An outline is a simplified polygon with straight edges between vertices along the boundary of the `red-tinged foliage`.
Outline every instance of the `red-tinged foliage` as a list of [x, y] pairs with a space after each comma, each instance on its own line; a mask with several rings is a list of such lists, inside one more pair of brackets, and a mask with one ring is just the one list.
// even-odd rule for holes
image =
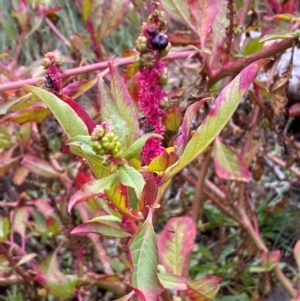
[[269, 253], [262, 253], [260, 257], [261, 263], [264, 268], [268, 271], [272, 270], [279, 262], [281, 254], [280, 250], [276, 250]]
[[233, 150], [221, 142], [221, 141], [218, 137], [215, 141], [214, 146], [213, 158], [215, 167], [216, 174], [221, 178], [229, 180], [233, 180], [240, 181], [249, 182], [250, 178], [250, 173], [247, 165], [243, 158], [237, 153]]
[[192, 301], [210, 301], [214, 300], [215, 297], [219, 288], [219, 283], [221, 280], [221, 278], [214, 276], [207, 276], [201, 279], [190, 281], [188, 284], [188, 288], [187, 293], [189, 297]]
[[128, 244], [131, 268], [131, 286], [134, 288], [136, 295], [144, 301], [157, 301], [161, 292], [164, 290], [158, 279], [156, 272], [158, 261], [158, 257], [156, 243], [156, 239], [152, 223], [153, 209], [150, 209], [146, 220], [140, 228], [138, 232], [133, 236]]
[[196, 234], [196, 229], [195, 225], [193, 221], [190, 217], [181, 217], [179, 218], [171, 218], [163, 229], [162, 233], [159, 237], [157, 243], [159, 252], [159, 256], [162, 263], [168, 272], [181, 276], [183, 272], [186, 263], [186, 259], [190, 254], [193, 249], [194, 245], [194, 241]]
[[30, 122], [35, 122], [39, 123], [44, 121], [45, 119], [51, 115], [51, 112], [44, 104], [38, 103], [35, 104], [22, 110], [16, 111], [18, 112], [7, 114], [5, 118], [0, 119], [0, 124], [6, 123], [9, 122], [15, 122], [21, 124], [27, 123]]
[[195, 20], [196, 24], [197, 31], [201, 44], [200, 43], [202, 51], [205, 47], [205, 41], [207, 36], [212, 30], [213, 22], [217, 14], [219, 7], [219, 0], [189, 0], [189, 8]]
[[296, 262], [298, 266], [299, 272], [300, 270], [300, 240], [298, 240], [294, 248], [294, 255]]
[[61, 99], [71, 107], [82, 120], [86, 125], [90, 134], [91, 134], [96, 125], [96, 123], [90, 117], [82, 107], [78, 103], [68, 96], [63, 94], [57, 96], [61, 98]]
[[78, 171], [76, 176], [74, 180], [74, 182], [76, 186], [76, 187], [79, 191], [82, 187], [84, 185], [92, 180], [92, 176], [89, 174], [85, 172]]
[[[294, 197], [300, 174], [299, 130], [297, 125], [300, 114], [297, 92], [300, 86], [298, 73], [299, 49], [299, 1], [158, 0], [75, 0], [75, 7], [60, 1], [60, 7], [42, 1], [14, 0], [4, 5], [0, 14], [2, 49], [0, 67], [0, 286], [3, 299], [65, 300], [106, 299], [154, 301], [180, 298], [195, 301], [213, 301], [219, 292], [218, 300], [262, 300], [279, 283], [293, 300], [300, 299], [295, 280], [299, 278], [300, 252], [297, 202]], [[289, 246], [294, 245], [294, 259]]]
[[177, 131], [179, 128], [182, 122], [182, 112], [179, 106], [177, 106], [167, 110], [163, 120], [163, 123], [166, 129], [166, 130], [173, 131]]

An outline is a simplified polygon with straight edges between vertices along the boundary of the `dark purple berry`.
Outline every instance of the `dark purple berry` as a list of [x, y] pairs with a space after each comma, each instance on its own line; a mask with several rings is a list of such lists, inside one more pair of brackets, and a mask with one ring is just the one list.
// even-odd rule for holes
[[163, 34], [164, 33], [159, 32], [152, 38], [151, 43], [152, 47], [157, 50], [161, 50], [165, 49], [168, 45], [169, 42], [168, 39], [167, 35]]
[[149, 36], [153, 36], [156, 32], [156, 28], [152, 26], [153, 27], [148, 27], [147, 29], [147, 33]]

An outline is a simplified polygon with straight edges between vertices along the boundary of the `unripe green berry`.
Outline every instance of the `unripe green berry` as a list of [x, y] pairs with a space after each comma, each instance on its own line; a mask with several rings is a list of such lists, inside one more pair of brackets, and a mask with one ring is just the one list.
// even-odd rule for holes
[[100, 143], [101, 142], [95, 141], [93, 141], [92, 144], [92, 148], [95, 152], [96, 154], [101, 156], [105, 155], [106, 151]]
[[135, 43], [136, 47], [136, 49], [137, 51], [142, 53], [146, 51], [148, 49], [148, 45], [147, 38], [144, 36], [139, 36], [136, 41]]
[[115, 148], [112, 152], [112, 156], [117, 159], [117, 158], [121, 158], [122, 156], [122, 151], [118, 150], [115, 150]]
[[113, 150], [115, 147], [116, 143], [114, 141], [112, 142], [102, 142], [102, 145], [104, 149], [112, 151], [110, 150]]
[[162, 86], [166, 85], [168, 82], [168, 70], [167, 68], [163, 68], [160, 73], [159, 78], [159, 84]]
[[166, 109], [167, 108], [169, 103], [169, 99], [167, 97], [163, 97], [160, 101], [159, 105], [161, 109]]
[[143, 65], [142, 67], [141, 59], [141, 56], [140, 55], [136, 55], [135, 58], [135, 65], [138, 70], [142, 69]]
[[120, 149], [121, 151], [121, 143], [118, 141], [117, 140], [115, 147], [115, 149], [119, 151]]
[[162, 50], [159, 51], [159, 55], [162, 57], [163, 57], [167, 56], [169, 52], [172, 47], [171, 43], [169, 42], [166, 48]]
[[154, 54], [150, 52], [145, 52], [147, 53], [142, 54], [140, 59], [142, 67], [151, 68], [153, 68], [155, 65], [156, 61], [155, 56]]

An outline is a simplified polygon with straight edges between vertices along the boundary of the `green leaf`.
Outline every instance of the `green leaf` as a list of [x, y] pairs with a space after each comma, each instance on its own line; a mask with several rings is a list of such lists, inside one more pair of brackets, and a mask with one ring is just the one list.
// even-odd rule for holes
[[73, 207], [77, 204], [82, 202], [92, 197], [98, 196], [104, 193], [106, 189], [110, 189], [116, 182], [117, 178], [117, 174], [113, 174], [109, 176], [101, 179], [95, 180], [93, 182], [86, 184], [83, 188], [73, 195], [70, 201], [69, 200], [68, 211], [69, 213]]
[[128, 146], [132, 144], [139, 136], [139, 122], [137, 112], [126, 85], [123, 78], [119, 74], [113, 65], [109, 62], [108, 66], [109, 66], [111, 78], [111, 91], [113, 96], [115, 100], [116, 106], [117, 106], [122, 117], [127, 124], [127, 126], [129, 133], [127, 144]]
[[259, 37], [250, 40], [245, 47], [244, 51], [243, 52], [244, 56], [247, 56], [252, 54], [262, 49], [264, 44], [265, 43], [261, 42]]
[[85, 124], [72, 108], [67, 104], [53, 94], [40, 88], [28, 85], [24, 85], [25, 89], [31, 92], [41, 99], [49, 108], [52, 112], [55, 117], [69, 137], [73, 137], [79, 135], [88, 135], [88, 130]]
[[187, 1], [183, 0], [160, 0], [163, 9], [173, 18], [187, 25], [190, 21], [191, 23], [191, 18]]
[[137, 139], [126, 151], [124, 155], [126, 160], [130, 160], [137, 157], [141, 154], [143, 148], [147, 140], [151, 138], [157, 138], [162, 139], [162, 136], [154, 133], [150, 133], [146, 134]]
[[236, 76], [234, 80], [224, 88], [209, 111], [206, 117], [202, 123], [198, 128], [187, 145], [179, 159], [177, 165], [168, 172], [165, 175], [161, 181], [161, 184], [170, 179], [190, 163], [202, 153], [222, 130], [225, 126], [235, 111], [241, 99], [244, 95], [255, 77], [261, 66], [264, 64], [265, 60], [260, 60], [249, 65]]
[[219, 177], [225, 179], [229, 180], [249, 182], [250, 178], [250, 173], [247, 165], [243, 158], [240, 155], [230, 148], [223, 144], [219, 138], [215, 139], [213, 157], [216, 172]]
[[140, 199], [142, 191], [144, 187], [145, 183], [144, 179], [140, 172], [139, 172], [134, 168], [125, 164], [124, 164], [119, 167], [119, 168], [117, 173], [119, 177], [121, 183], [125, 186], [127, 186], [132, 187], [135, 191], [138, 199]]
[[149, 208], [149, 213], [147, 219], [141, 227], [140, 229], [129, 242], [129, 251], [131, 266], [131, 285], [135, 290], [139, 297], [144, 301], [157, 301], [161, 292], [162, 292], [163, 288], [160, 283], [157, 276], [156, 271], [158, 263], [158, 255], [157, 250], [155, 233], [153, 228], [152, 221], [153, 209]]
[[91, 146], [92, 144], [91, 137], [88, 135], [79, 135], [74, 137], [73, 137], [67, 140], [66, 143], [66, 144], [73, 145], [87, 145]]
[[10, 225], [9, 220], [6, 216], [5, 218], [1, 216], [0, 217], [0, 243], [5, 241], [10, 231]]
[[82, 13], [83, 21], [86, 22], [89, 18], [92, 7], [93, 0], [83, 0], [82, 5]]
[[123, 147], [126, 148], [127, 146], [127, 138], [129, 133], [128, 131], [127, 124], [122, 117], [116, 104], [112, 94], [108, 87], [105, 84], [102, 78], [98, 75], [98, 87], [100, 99], [101, 115], [103, 121], [107, 121], [113, 127], [113, 131], [118, 137]]
[[76, 228], [72, 230], [71, 234], [85, 234], [92, 233], [99, 234], [110, 237], [120, 238], [131, 237], [131, 234], [128, 233], [121, 228], [121, 226], [114, 221], [102, 219], [101, 220], [101, 217], [89, 221], [82, 224], [76, 227]]
[[295, 35], [292, 33], [287, 33], [285, 34], [273, 34], [267, 35], [261, 38], [260, 38], [259, 42], [263, 43], [264, 42], [273, 40], [277, 40], [280, 39], [280, 40], [284, 39], [288, 39], [295, 38]]
[[184, 277], [170, 273], [157, 273], [159, 280], [163, 286], [167, 289], [176, 290], [186, 290], [187, 288], [187, 279]]

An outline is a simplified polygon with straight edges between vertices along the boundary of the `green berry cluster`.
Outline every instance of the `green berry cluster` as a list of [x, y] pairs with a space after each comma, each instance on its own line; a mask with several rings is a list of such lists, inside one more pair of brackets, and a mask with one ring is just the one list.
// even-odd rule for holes
[[121, 149], [121, 144], [118, 139], [118, 138], [115, 133], [114, 133], [108, 128], [106, 124], [103, 128], [100, 124], [95, 128], [91, 136], [92, 144], [92, 148], [95, 152], [97, 154], [101, 156], [107, 155], [111, 155], [112, 158], [118, 159], [122, 157], [123, 153]]

